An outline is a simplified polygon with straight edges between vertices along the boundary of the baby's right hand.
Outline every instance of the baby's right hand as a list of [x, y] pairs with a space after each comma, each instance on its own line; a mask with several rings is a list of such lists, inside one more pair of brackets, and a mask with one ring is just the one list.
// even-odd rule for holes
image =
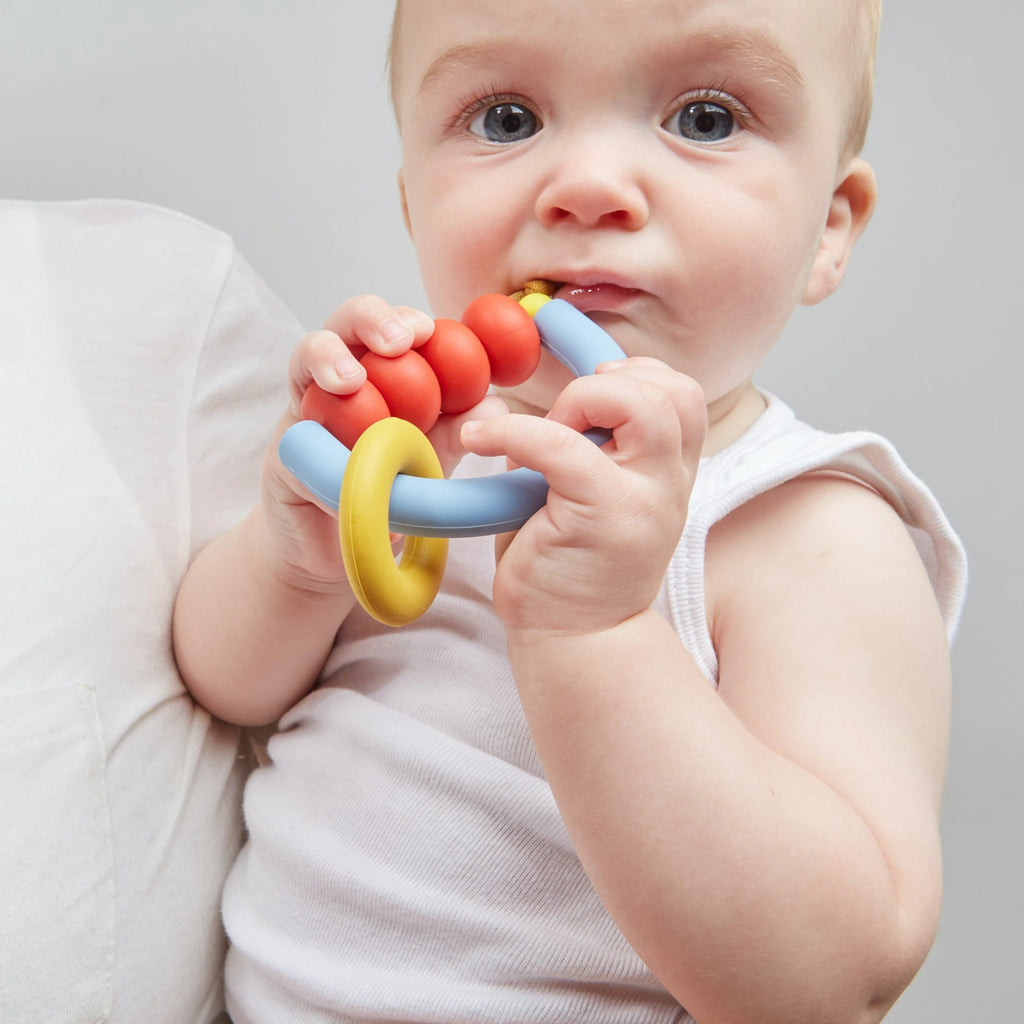
[[336, 394], [349, 394], [359, 389], [367, 376], [358, 359], [368, 350], [383, 356], [394, 357], [427, 341], [434, 331], [434, 321], [425, 313], [410, 307], [395, 307], [374, 295], [363, 295], [348, 300], [331, 313], [322, 330], [304, 337], [293, 354], [289, 369], [290, 391], [294, 413], [300, 418], [299, 405], [306, 389], [313, 380], [326, 391]]
[[320, 502], [283, 466], [276, 451], [284, 431], [302, 418], [301, 401], [311, 382], [328, 392], [341, 395], [356, 393], [366, 380], [366, 373], [358, 358], [367, 350], [394, 357], [414, 346], [423, 344], [433, 332], [434, 322], [427, 314], [409, 307], [397, 307], [376, 296], [365, 295], [350, 299], [328, 316], [323, 329], [302, 337], [289, 361], [289, 404], [263, 462], [261, 501], [267, 546], [279, 574], [290, 584], [304, 589], [331, 590], [346, 588], [344, 568], [339, 547], [335, 512]]
[[[392, 306], [377, 296], [358, 296], [338, 307], [326, 320], [324, 329], [305, 336], [293, 352], [289, 367], [289, 408], [280, 421], [276, 436], [265, 457], [262, 479], [262, 511], [267, 543], [276, 571], [290, 584], [307, 590], [332, 591], [347, 587], [334, 510], [314, 497], [282, 464], [276, 451], [282, 434], [302, 417], [302, 397], [312, 382], [333, 395], [355, 394], [364, 384], [368, 375], [358, 359], [367, 351], [392, 358], [427, 342], [434, 332], [434, 322], [427, 314], [407, 306]], [[442, 415], [428, 435], [447, 475], [467, 452], [460, 442], [461, 424], [468, 419], [483, 420], [508, 412], [503, 400], [490, 395], [473, 408], [457, 414]]]

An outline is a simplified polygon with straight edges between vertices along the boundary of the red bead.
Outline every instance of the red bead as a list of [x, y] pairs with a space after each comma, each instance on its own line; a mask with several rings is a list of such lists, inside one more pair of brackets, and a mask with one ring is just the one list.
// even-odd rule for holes
[[472, 302], [465, 310], [461, 321], [479, 338], [488, 356], [493, 384], [504, 387], [513, 386], [523, 383], [533, 374], [540, 360], [541, 348], [539, 334], [531, 316], [517, 301], [506, 295], [495, 294], [482, 296]]
[[434, 425], [441, 412], [441, 391], [439, 382], [427, 361], [411, 348], [397, 357], [385, 357], [369, 351], [360, 360], [367, 372], [368, 380], [380, 391], [390, 410], [392, 415], [409, 421], [425, 433]]
[[358, 391], [344, 395], [337, 395], [324, 390], [312, 382], [304, 393], [301, 403], [302, 418], [317, 421], [350, 450], [360, 435], [369, 425], [390, 415], [388, 405], [378, 389], [366, 381]]
[[437, 319], [432, 337], [416, 350], [429, 365], [438, 379], [441, 393], [441, 412], [447, 414], [463, 413], [476, 405], [485, 397], [491, 379], [491, 370], [487, 353], [477, 336], [467, 327], [458, 321], [447, 319]]

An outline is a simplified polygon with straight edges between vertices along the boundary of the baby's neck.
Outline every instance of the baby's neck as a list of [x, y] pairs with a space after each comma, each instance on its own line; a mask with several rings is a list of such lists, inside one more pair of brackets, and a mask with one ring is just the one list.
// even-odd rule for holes
[[738, 388], [721, 398], [711, 402], [708, 406], [708, 431], [702, 454], [708, 456], [718, 453], [742, 436], [753, 424], [766, 408], [765, 399], [752, 381], [747, 381]]

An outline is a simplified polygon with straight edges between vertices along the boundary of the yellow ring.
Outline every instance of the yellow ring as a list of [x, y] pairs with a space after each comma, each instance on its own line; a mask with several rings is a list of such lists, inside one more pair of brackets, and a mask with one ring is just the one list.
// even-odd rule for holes
[[391, 488], [398, 473], [441, 479], [443, 472], [434, 449], [421, 430], [405, 420], [393, 417], [378, 421], [365, 430], [352, 449], [342, 481], [338, 517], [340, 543], [347, 575], [358, 601], [369, 614], [387, 625], [400, 626], [415, 620], [427, 610], [439, 591], [446, 563], [448, 538], [406, 537], [400, 564], [396, 563], [390, 540], [389, 509]]

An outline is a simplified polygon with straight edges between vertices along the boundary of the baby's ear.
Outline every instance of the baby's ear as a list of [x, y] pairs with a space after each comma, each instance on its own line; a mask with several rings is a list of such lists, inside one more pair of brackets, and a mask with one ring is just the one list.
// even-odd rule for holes
[[845, 176], [833, 193], [828, 216], [802, 300], [805, 305], [814, 305], [833, 293], [844, 277], [853, 247], [870, 220], [875, 208], [877, 199], [877, 185], [875, 175], [870, 165], [861, 158], [854, 158], [849, 165]]

